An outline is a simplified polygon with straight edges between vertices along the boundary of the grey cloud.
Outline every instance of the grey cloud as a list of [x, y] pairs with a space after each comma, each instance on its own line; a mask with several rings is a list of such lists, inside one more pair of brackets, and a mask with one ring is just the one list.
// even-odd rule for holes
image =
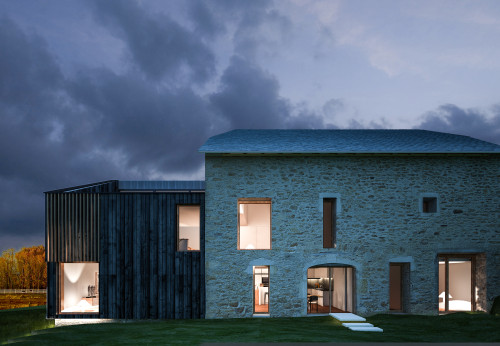
[[296, 109], [290, 102], [279, 95], [279, 84], [275, 77], [249, 61], [235, 55], [221, 77], [221, 86], [218, 92], [211, 95], [210, 100], [214, 108], [227, 122], [227, 128], [301, 128], [324, 127], [322, 118], [305, 109]]
[[196, 33], [190, 31], [164, 14], [152, 14], [133, 1], [122, 1], [110, 0], [108, 1], [95, 1], [94, 12], [97, 20], [110, 27], [111, 31], [123, 39], [129, 50], [132, 59], [132, 63], [137, 65], [148, 77], [154, 80], [165, 78], [172, 80], [182, 80], [187, 78], [191, 82], [204, 83], [215, 73], [215, 58], [212, 52]]
[[500, 144], [500, 105], [497, 105], [492, 108], [493, 116], [487, 116], [479, 110], [471, 109], [464, 109], [452, 104], [447, 104], [441, 106], [436, 110], [426, 114], [424, 119], [420, 125], [416, 126], [416, 128], [438, 131], [460, 134], [473, 137], [498, 144]]

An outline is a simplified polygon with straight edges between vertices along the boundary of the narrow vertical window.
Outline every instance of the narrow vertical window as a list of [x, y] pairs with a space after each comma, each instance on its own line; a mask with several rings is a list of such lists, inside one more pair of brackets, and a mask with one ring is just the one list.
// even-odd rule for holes
[[238, 250], [271, 249], [271, 199], [242, 199], [238, 201]]
[[254, 314], [269, 314], [269, 266], [253, 266], [254, 278]]
[[323, 201], [323, 248], [336, 248], [336, 198], [324, 198]]
[[200, 205], [186, 205], [184, 206], [178, 206], [178, 236], [177, 251], [200, 251]]

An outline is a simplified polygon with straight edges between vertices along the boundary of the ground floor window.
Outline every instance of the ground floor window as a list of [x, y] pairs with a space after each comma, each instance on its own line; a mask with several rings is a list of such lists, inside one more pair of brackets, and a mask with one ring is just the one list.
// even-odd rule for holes
[[269, 287], [269, 266], [253, 266], [254, 284], [254, 314], [269, 314], [269, 300], [270, 296]]
[[99, 313], [99, 263], [61, 263], [60, 292], [60, 313]]
[[452, 311], [475, 311], [475, 284], [474, 280], [475, 256], [471, 255], [456, 254], [454, 255], [439, 255], [439, 311], [443, 312]]
[[353, 312], [354, 292], [354, 268], [349, 266], [333, 265], [322, 265], [309, 268], [307, 274], [307, 313], [314, 313], [349, 312]]

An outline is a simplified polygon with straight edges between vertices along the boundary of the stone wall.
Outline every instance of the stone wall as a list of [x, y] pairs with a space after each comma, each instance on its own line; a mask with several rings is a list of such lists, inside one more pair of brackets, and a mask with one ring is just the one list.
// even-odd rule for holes
[[[410, 313], [436, 314], [438, 310], [438, 253], [483, 253], [487, 263], [478, 265], [486, 271], [486, 291], [481, 288], [478, 306], [491, 306], [492, 297], [500, 295], [500, 157], [416, 156], [227, 156], [206, 155], [206, 314], [207, 318], [251, 317], [253, 313], [252, 267], [258, 265], [270, 265], [270, 313], [271, 317], [290, 316], [303, 316], [307, 314], [306, 287], [307, 270], [310, 266], [328, 263], [340, 263], [354, 266], [356, 275], [355, 312], [363, 315], [389, 311], [389, 262], [411, 262]], [[271, 198], [272, 238], [272, 250], [237, 250], [237, 199], [250, 197]], [[337, 217], [337, 247], [330, 249], [323, 249], [322, 198], [329, 195], [339, 196], [339, 210]], [[427, 193], [438, 197], [438, 212], [424, 214], [419, 207], [422, 197]]]

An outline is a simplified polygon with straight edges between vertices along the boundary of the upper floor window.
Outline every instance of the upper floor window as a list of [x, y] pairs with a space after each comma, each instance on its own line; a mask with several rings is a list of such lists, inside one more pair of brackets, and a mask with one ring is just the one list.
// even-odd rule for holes
[[200, 205], [179, 205], [178, 208], [178, 234], [177, 251], [200, 251]]
[[323, 248], [336, 248], [336, 210], [337, 198], [323, 198]]
[[433, 193], [425, 193], [420, 195], [420, 203], [419, 208], [420, 212], [424, 214], [433, 213], [439, 213], [439, 203], [437, 194]]
[[271, 249], [271, 200], [267, 198], [265, 199], [238, 199], [238, 249], [241, 250], [264, 249]]

